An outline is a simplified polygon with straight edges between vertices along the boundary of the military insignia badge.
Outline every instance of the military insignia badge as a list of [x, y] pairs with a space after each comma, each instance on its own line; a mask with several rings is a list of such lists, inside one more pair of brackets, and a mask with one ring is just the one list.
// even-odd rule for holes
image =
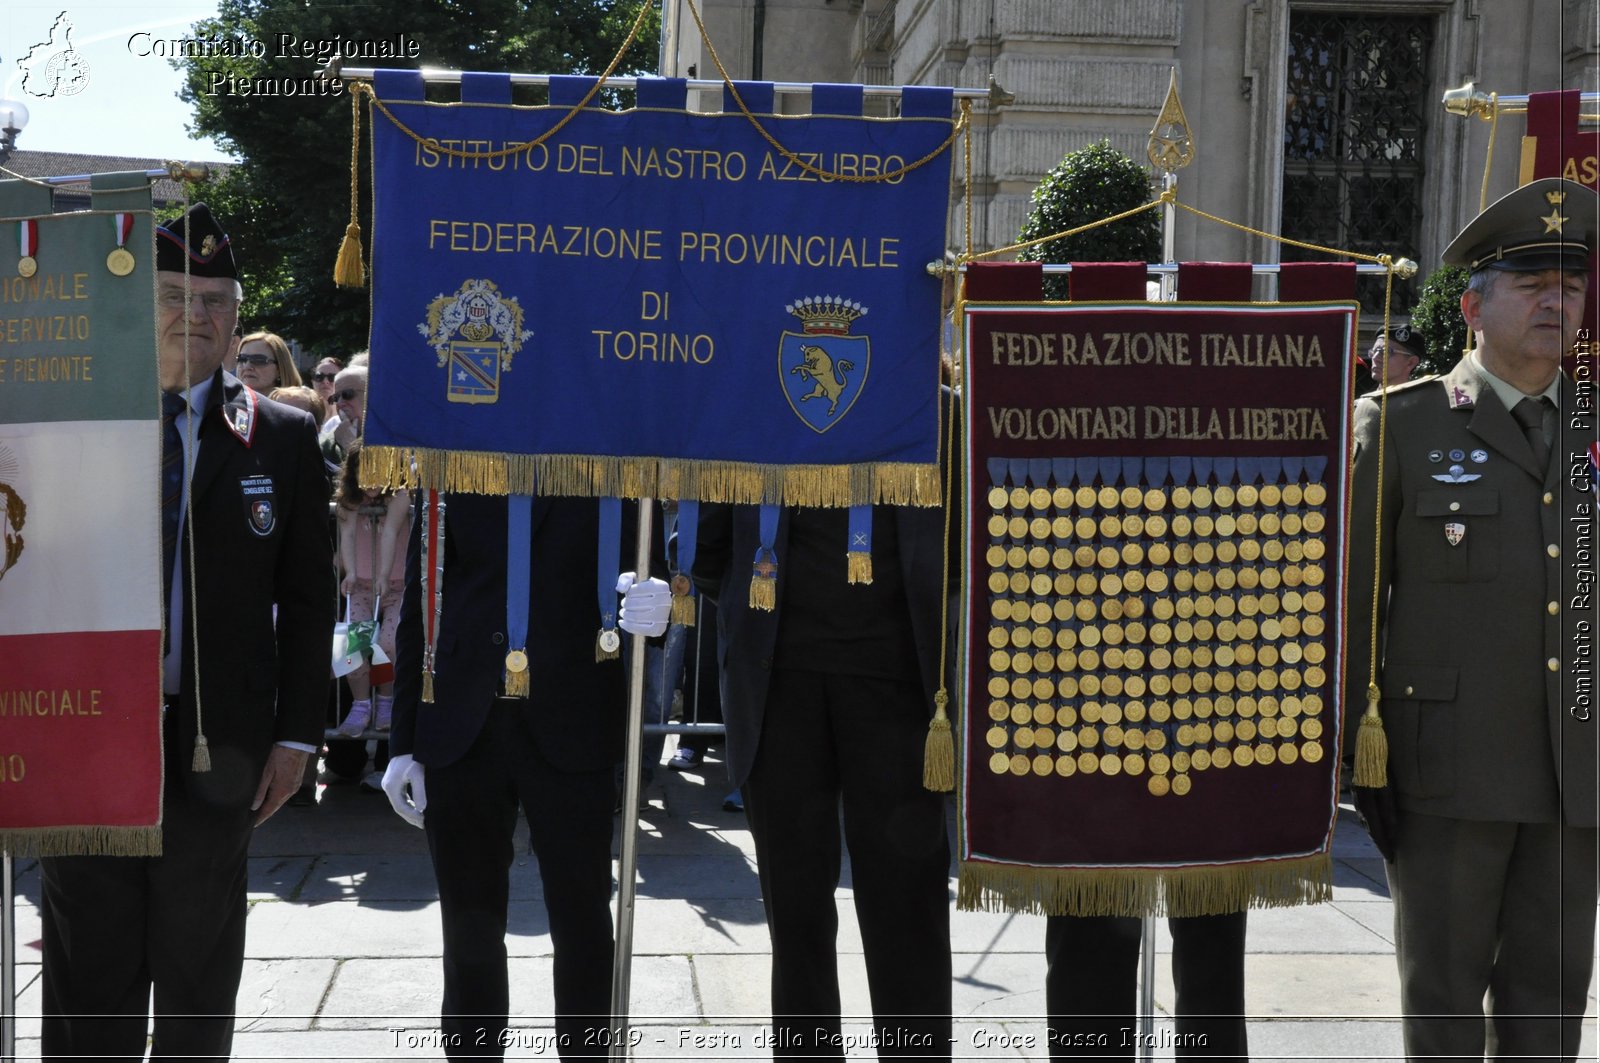
[[859, 397], [867, 379], [870, 362], [870, 338], [848, 335], [851, 325], [868, 312], [861, 304], [835, 296], [816, 296], [787, 305], [784, 309], [802, 322], [802, 332], [783, 331], [780, 339], [778, 366], [781, 387], [792, 410], [806, 424], [820, 435], [841, 421]]
[[1447, 473], [1435, 474], [1431, 478], [1441, 482], [1457, 484], [1473, 482], [1481, 478], [1481, 474], [1471, 473], [1466, 473], [1463, 464], [1452, 464]]
[[245, 505], [248, 524], [252, 532], [259, 537], [265, 538], [271, 535], [276, 526], [275, 490], [272, 477], [264, 475], [254, 475], [241, 478], [241, 491]]
[[1451, 393], [1450, 402], [1451, 408], [1454, 409], [1473, 406], [1474, 402], [1471, 395], [1458, 385], [1453, 385]]
[[1459, 522], [1447, 522], [1444, 526], [1445, 539], [1451, 547], [1456, 547], [1463, 541], [1466, 533], [1466, 526]]
[[487, 279], [467, 279], [453, 295], [439, 295], [427, 307], [427, 319], [417, 327], [437, 355], [438, 367], [447, 367], [447, 399], [452, 402], [476, 404], [497, 402], [499, 396], [501, 371], [510, 371], [513, 356], [534, 333], [523, 328], [523, 312], [516, 299], [502, 294], [494, 282]]

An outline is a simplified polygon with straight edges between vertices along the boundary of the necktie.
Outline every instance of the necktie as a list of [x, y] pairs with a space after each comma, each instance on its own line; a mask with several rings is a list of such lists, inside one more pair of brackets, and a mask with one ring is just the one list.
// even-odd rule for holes
[[1546, 403], [1543, 398], [1527, 397], [1518, 402], [1512, 410], [1513, 415], [1522, 427], [1534, 457], [1537, 468], [1542, 472], [1548, 468], [1550, 453], [1544, 430], [1544, 410]]
[[177, 414], [187, 408], [186, 400], [180, 394], [164, 393], [162, 399], [163, 422], [162, 467], [162, 522], [164, 569], [164, 602], [170, 601], [179, 538], [180, 506], [183, 485], [184, 463], [183, 442], [176, 423]]

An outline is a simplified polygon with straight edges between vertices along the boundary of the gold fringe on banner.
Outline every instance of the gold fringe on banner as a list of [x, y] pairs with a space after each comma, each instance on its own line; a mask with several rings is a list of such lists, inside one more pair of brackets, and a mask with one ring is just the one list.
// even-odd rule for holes
[[619, 639], [614, 649], [605, 649], [604, 642], [608, 629], [603, 629], [597, 633], [595, 647], [595, 662], [602, 662], [617, 659], [620, 655], [621, 643]]
[[156, 825], [131, 827], [88, 826], [0, 829], [0, 847], [13, 857], [29, 858], [85, 855], [92, 856], [145, 857], [162, 856], [162, 827]]
[[670, 624], [679, 625], [686, 627], [694, 627], [696, 623], [696, 609], [695, 600], [692, 595], [675, 595], [671, 601], [669, 620]]
[[833, 466], [785, 466], [713, 461], [693, 462], [572, 455], [515, 455], [373, 445], [362, 448], [361, 483], [390, 490], [422, 488], [451, 492], [495, 495], [535, 493], [578, 497], [687, 498], [710, 502], [826, 507], [875, 504], [935, 506], [942, 502], [938, 465], [897, 463]]
[[871, 584], [873, 580], [872, 558], [870, 553], [863, 551], [849, 551], [847, 555], [847, 582], [851, 584]]
[[430, 704], [434, 702], [434, 674], [430, 671], [424, 671], [422, 678], [422, 687], [421, 702]]
[[509, 697], [527, 698], [531, 695], [530, 684], [531, 670], [526, 668], [517, 673], [506, 669], [504, 682], [505, 695]]
[[1021, 912], [1046, 915], [1123, 916], [1165, 915], [1182, 917], [1227, 914], [1253, 908], [1288, 907], [1325, 902], [1332, 899], [1332, 867], [1330, 854], [1323, 853], [1295, 859], [1257, 862], [1232, 866], [1165, 869], [1055, 869], [963, 862], [959, 871], [958, 909], [966, 911]]

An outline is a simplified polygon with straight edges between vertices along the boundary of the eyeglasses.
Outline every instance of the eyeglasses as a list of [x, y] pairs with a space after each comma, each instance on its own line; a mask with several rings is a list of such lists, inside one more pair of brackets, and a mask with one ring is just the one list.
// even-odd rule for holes
[[312, 380], [319, 383], [324, 382], [332, 383], [336, 379], [337, 373], [335, 372], [326, 373], [320, 372], [314, 372], [312, 375]]
[[242, 353], [237, 356], [237, 361], [242, 364], [247, 364], [259, 367], [264, 367], [268, 365], [274, 364], [275, 360], [272, 355], [256, 353]]
[[340, 401], [351, 402], [362, 396], [362, 393], [355, 389], [344, 389], [336, 392], [335, 397]]
[[158, 291], [157, 300], [158, 306], [165, 310], [185, 311], [191, 302], [199, 302], [207, 314], [214, 317], [237, 310], [238, 301], [232, 294], [220, 292], [190, 293], [187, 297], [182, 288], [163, 288]]

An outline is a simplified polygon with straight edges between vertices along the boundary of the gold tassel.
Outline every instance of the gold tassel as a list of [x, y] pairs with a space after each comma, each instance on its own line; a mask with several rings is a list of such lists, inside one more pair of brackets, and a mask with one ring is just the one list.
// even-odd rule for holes
[[753, 575], [749, 591], [748, 603], [750, 608], [771, 612], [775, 610], [775, 576]]
[[696, 622], [696, 609], [695, 600], [692, 595], [677, 595], [672, 598], [669, 619], [670, 624], [686, 627], [694, 627]]
[[608, 629], [602, 629], [597, 635], [595, 646], [595, 662], [602, 662], [617, 659], [620, 655], [620, 649], [621, 643], [619, 638], [616, 648], [608, 650], [604, 648], [604, 639]]
[[505, 696], [510, 697], [526, 698], [530, 696], [530, 683], [531, 671], [527, 668], [519, 672], [505, 671]]
[[350, 207], [350, 219], [334, 266], [334, 281], [337, 286], [355, 288], [363, 287], [365, 281], [358, 215], [360, 116], [360, 104], [361, 92], [353, 85], [350, 92], [352, 107], [352, 143], [350, 177], [351, 202]]
[[434, 703], [434, 676], [432, 672], [424, 671], [422, 678], [422, 691], [421, 700], [425, 703]]
[[205, 773], [212, 771], [212, 766], [207, 739], [202, 733], [196, 736], [191, 767], [192, 773]]
[[1381, 692], [1375, 684], [1368, 687], [1368, 703], [1358, 729], [1352, 783], [1356, 786], [1368, 788], [1380, 788], [1387, 785], [1387, 761], [1388, 753], [1386, 736], [1378, 707], [1381, 699]]
[[365, 278], [360, 225], [355, 221], [351, 221], [348, 225], [339, 249], [334, 270], [334, 281], [337, 287], [360, 288], [364, 286]]
[[873, 580], [872, 558], [870, 553], [863, 551], [850, 551], [847, 556], [847, 582], [851, 584], [871, 584]]
[[925, 744], [923, 783], [925, 789], [935, 792], [948, 792], [954, 789], [954, 748], [951, 724], [946, 711], [948, 693], [941, 689], [935, 696], [936, 711], [930, 723]]

